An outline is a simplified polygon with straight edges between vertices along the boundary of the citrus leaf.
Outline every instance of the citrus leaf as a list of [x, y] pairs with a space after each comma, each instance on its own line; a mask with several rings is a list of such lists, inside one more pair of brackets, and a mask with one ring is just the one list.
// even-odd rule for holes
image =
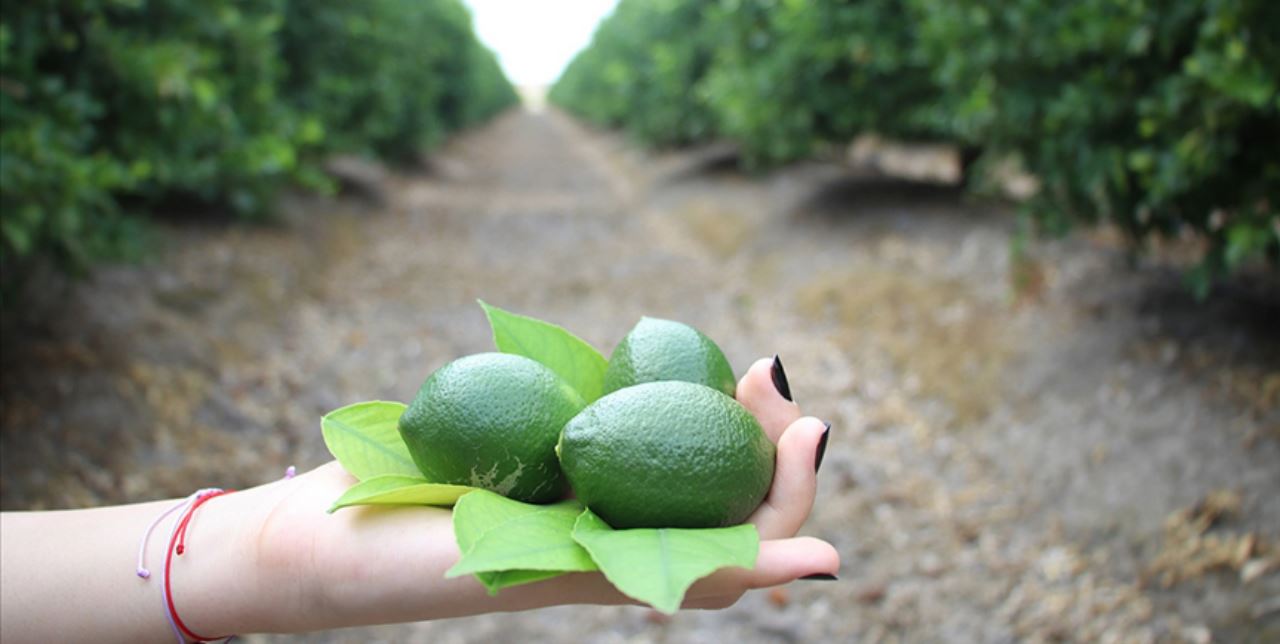
[[418, 505], [451, 506], [462, 496], [476, 489], [466, 486], [431, 483], [426, 478], [397, 475], [382, 475], [369, 478], [350, 487], [337, 499], [329, 510], [330, 513], [342, 508], [357, 505]]
[[371, 401], [353, 404], [328, 413], [320, 420], [325, 443], [330, 452], [350, 474], [361, 480], [384, 475], [395, 475], [421, 477], [421, 473], [414, 463], [398, 431], [397, 422], [406, 407], [402, 402]]
[[507, 570], [594, 571], [596, 567], [586, 552], [572, 538], [573, 525], [582, 509], [580, 505], [570, 502], [549, 506], [537, 506], [540, 510], [514, 518], [483, 533], [456, 565], [447, 572], [446, 577], [453, 577], [476, 572], [493, 572]]
[[573, 525], [583, 508], [580, 503], [570, 500], [551, 505], [536, 505], [519, 502], [485, 490], [476, 490], [460, 498], [454, 507], [453, 522], [455, 535], [462, 557], [444, 576], [449, 578], [472, 573], [493, 593], [502, 588], [553, 577], [567, 571], [590, 571], [596, 569], [590, 557], [572, 538]]
[[599, 398], [602, 392], [607, 360], [591, 345], [559, 326], [533, 318], [511, 313], [479, 301], [491, 325], [495, 344], [499, 351], [523, 356], [538, 361], [556, 373], [580, 394], [588, 404]]
[[562, 571], [522, 570], [508, 570], [504, 571], [475, 573], [474, 575], [486, 589], [491, 596], [495, 595], [502, 589], [552, 578], [566, 574]]
[[577, 518], [572, 537], [586, 549], [607, 579], [621, 592], [666, 614], [672, 614], [679, 608], [687, 590], [695, 581], [719, 569], [729, 567], [754, 568], [759, 546], [759, 536], [754, 526], [748, 525], [708, 529], [638, 529], [614, 530], [588, 509]]

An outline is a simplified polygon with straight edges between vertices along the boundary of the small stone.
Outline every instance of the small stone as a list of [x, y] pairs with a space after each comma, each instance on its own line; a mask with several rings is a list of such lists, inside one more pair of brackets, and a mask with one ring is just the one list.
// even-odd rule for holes
[[1280, 612], [1280, 595], [1269, 600], [1265, 600], [1252, 608], [1250, 613], [1254, 619], [1261, 619], [1269, 615]]
[[864, 586], [858, 589], [855, 595], [857, 601], [864, 604], [871, 604], [880, 602], [887, 595], [887, 585], [878, 583]]
[[1240, 539], [1233, 554], [1233, 565], [1237, 568], [1241, 568], [1249, 559], [1256, 549], [1257, 543], [1257, 536], [1253, 533], [1248, 533]]
[[1272, 571], [1276, 568], [1278, 562], [1274, 559], [1269, 560], [1265, 559], [1251, 559], [1244, 564], [1240, 569], [1240, 577], [1241, 583], [1247, 584]]
[[789, 605], [790, 601], [789, 591], [784, 587], [777, 587], [770, 590], [767, 596], [770, 603], [779, 608], [784, 608]]
[[919, 559], [918, 571], [923, 575], [930, 577], [937, 577], [945, 570], [946, 566], [940, 557], [932, 553], [927, 553]]
[[672, 617], [656, 610], [648, 610], [645, 614], [645, 620], [653, 624], [662, 625], [670, 624]]
[[1199, 625], [1185, 627], [1182, 631], [1182, 635], [1184, 639], [1195, 644], [1210, 644], [1213, 640], [1212, 633], [1207, 626]]
[[1038, 568], [1045, 579], [1051, 582], [1056, 582], [1071, 578], [1083, 568], [1083, 563], [1078, 555], [1070, 549], [1063, 547], [1056, 547], [1048, 550], [1038, 559]]

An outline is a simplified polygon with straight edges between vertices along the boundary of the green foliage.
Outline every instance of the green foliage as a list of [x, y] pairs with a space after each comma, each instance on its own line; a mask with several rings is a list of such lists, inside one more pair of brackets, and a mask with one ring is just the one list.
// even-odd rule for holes
[[1176, 2], [1093, 0], [1065, 4], [1022, 0], [994, 4], [989, 0], [913, 0], [924, 50], [944, 91], [958, 108], [949, 127], [960, 137], [1016, 156], [1044, 185], [1028, 212], [1044, 229], [1061, 230], [1072, 221], [1113, 220], [1136, 240], [1193, 232], [1208, 241], [1204, 264], [1192, 274], [1197, 290], [1205, 290], [1213, 276], [1266, 256], [1275, 262], [1280, 249], [1280, 95], [1280, 6], [1267, 0], [1217, 0], [1213, 2]]
[[699, 529], [647, 528], [615, 530], [588, 509], [578, 517], [572, 531], [572, 538], [586, 550], [604, 575], [619, 591], [666, 614], [673, 614], [678, 610], [688, 589], [696, 581], [722, 568], [754, 569], [759, 549], [759, 535], [754, 525], [746, 524], [728, 527]]
[[492, 54], [474, 39], [469, 13], [457, 2], [421, 2], [413, 0], [375, 0], [360, 2], [324, 0], [287, 4], [281, 34], [282, 54], [290, 71], [285, 82], [288, 98], [299, 112], [317, 119], [326, 132], [326, 145], [335, 150], [371, 154], [387, 159], [406, 160], [441, 141], [448, 132], [479, 122], [516, 101], [514, 91], [504, 79]]
[[398, 421], [408, 407], [402, 403], [383, 401], [370, 401], [349, 405], [330, 412], [321, 419], [322, 434], [327, 448], [350, 474], [362, 481], [378, 476], [393, 475], [414, 478], [422, 476], [400, 435]]
[[329, 510], [330, 514], [339, 509], [360, 505], [419, 505], [450, 506], [457, 502], [459, 498], [478, 489], [466, 486], [433, 483], [424, 478], [392, 474], [385, 474], [366, 478], [347, 489], [333, 504]]
[[[749, 164], [780, 162], [809, 155], [825, 143], [845, 144], [860, 132], [874, 131], [901, 139], [939, 139], [1017, 159], [1042, 182], [1043, 189], [1026, 210], [1042, 230], [1062, 231], [1073, 222], [1114, 221], [1137, 242], [1153, 237], [1192, 235], [1205, 241], [1204, 263], [1190, 277], [1201, 292], [1218, 276], [1264, 258], [1276, 265], [1280, 257], [1280, 64], [1280, 5], [1268, 0], [1085, 0], [1065, 3], [1036, 0], [754, 0], [623, 2], [551, 91], [554, 102], [594, 122], [626, 129], [642, 142], [660, 145], [724, 136], [739, 143]], [[703, 125], [693, 131], [677, 128], [683, 117]], [[683, 76], [660, 76], [654, 69], [681, 69]], [[670, 87], [653, 79], [682, 79], [683, 87]]]
[[807, 2], [800, 0], [726, 0], [718, 4], [677, 0], [646, 2], [624, 0], [597, 30], [590, 46], [573, 61], [549, 94], [552, 101], [597, 124], [621, 127], [645, 144], [659, 145], [684, 144], [723, 135], [739, 142], [749, 164], [772, 163], [804, 157], [825, 141], [846, 141], [860, 131], [873, 130], [910, 138], [936, 138], [940, 133], [925, 115], [938, 93], [914, 46], [914, 31], [903, 3], [892, 0], [870, 0], [862, 2]]
[[622, 0], [613, 14], [601, 23], [589, 47], [573, 59], [549, 94], [548, 99], [600, 125], [622, 127], [639, 141], [656, 145], [679, 145], [707, 138], [713, 131], [713, 115], [693, 89], [710, 64], [711, 47], [702, 3], [679, 0]]
[[940, 98], [927, 69], [916, 54], [914, 27], [903, 3], [897, 0], [866, 0], [858, 2], [819, 2], [760, 0], [724, 2], [710, 25], [717, 37], [715, 60], [700, 90], [713, 107], [722, 133], [741, 143], [748, 164], [784, 162], [809, 155], [823, 142], [847, 142], [861, 132], [873, 131], [906, 139], [938, 139], [947, 135], [929, 124], [929, 112]]
[[326, 153], [355, 151], [400, 161], [441, 140], [447, 133], [485, 118], [517, 100], [491, 54], [474, 39], [469, 15], [458, 0], [353, 2], [138, 0], [39, 0], [6, 4], [0, 23], [0, 254], [8, 282], [32, 259], [52, 258], [65, 266], [80, 266], [136, 248], [141, 237], [137, 212], [176, 197], [225, 206], [245, 216], [266, 213], [276, 190], [287, 184], [322, 185], [318, 162]]
[[501, 588], [553, 576], [565, 572], [590, 572], [598, 569], [583, 547], [574, 541], [572, 533], [575, 522], [585, 508], [574, 499], [547, 505], [536, 505], [519, 502], [486, 490], [477, 490], [459, 498], [454, 508], [453, 523], [461, 559], [445, 573], [446, 579], [474, 573], [493, 595]]
[[689, 587], [697, 580], [727, 567], [754, 569], [759, 551], [759, 534], [751, 524], [709, 529], [641, 529], [615, 530], [574, 499], [548, 505], [533, 505], [512, 500], [480, 489], [458, 498], [453, 513], [453, 527], [461, 558], [444, 576], [448, 578], [471, 574], [494, 595], [505, 588], [547, 579], [569, 572], [600, 571], [620, 592], [670, 615], [679, 608]]

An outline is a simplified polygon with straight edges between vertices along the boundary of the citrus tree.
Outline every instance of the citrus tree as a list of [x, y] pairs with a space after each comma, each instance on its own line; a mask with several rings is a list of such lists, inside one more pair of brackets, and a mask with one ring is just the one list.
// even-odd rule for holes
[[660, 146], [684, 144], [708, 138], [713, 132], [713, 115], [695, 89], [711, 62], [712, 42], [704, 25], [707, 15], [702, 3], [679, 0], [622, 0], [614, 12], [601, 23], [589, 47], [574, 58], [549, 93], [549, 100], [597, 124], [622, 128], [639, 141]]
[[916, 28], [904, 3], [894, 0], [866, 0], [858, 2], [774, 2], [770, 0], [745, 0], [721, 5], [710, 25], [716, 37], [715, 61], [700, 90], [713, 108], [721, 132], [741, 143], [749, 164], [777, 163], [807, 156], [826, 143], [844, 144], [862, 132], [877, 132], [902, 139], [948, 139], [950, 134], [936, 114], [942, 97], [916, 47]]
[[1196, 290], [1205, 292], [1213, 277], [1257, 259], [1280, 260], [1280, 145], [1280, 100], [1280, 5], [1262, 0], [1225, 0], [1212, 3], [1096, 0], [1048, 4], [1031, 0], [995, 3], [988, 0], [913, 0], [924, 54], [955, 110], [949, 127], [958, 136], [1015, 155], [1044, 185], [1027, 212], [1045, 229], [1061, 230], [1074, 221], [1115, 221], [1136, 243], [1153, 236], [1193, 235], [1205, 241], [1204, 260], [1191, 275]]
[[809, 156], [828, 144], [844, 144], [862, 132], [957, 143], [967, 164], [978, 154], [1017, 161], [1039, 179], [1041, 190], [1023, 211], [1039, 230], [1061, 232], [1074, 223], [1114, 222], [1140, 248], [1153, 237], [1193, 238], [1203, 247], [1202, 260], [1190, 274], [1192, 285], [1203, 294], [1217, 277], [1252, 264], [1280, 265], [1280, 144], [1280, 17], [1280, 5], [1267, 0], [1083, 1], [1057, 4], [1038, 0], [722, 0], [717, 3], [667, 0], [659, 3], [623, 2], [552, 90], [556, 103], [597, 123], [619, 127], [650, 144], [688, 143], [716, 135], [737, 142], [748, 165], [766, 165]]
[[176, 198], [201, 201], [247, 217], [269, 213], [274, 193], [287, 184], [324, 185], [318, 162], [333, 152], [357, 152], [395, 161], [408, 159], [442, 140], [448, 133], [487, 118], [518, 100], [491, 53], [475, 39], [469, 13], [458, 0], [341, 2], [290, 0], [184, 2], [179, 0], [37, 0], [6, 5], [0, 21], [0, 259], [6, 284], [14, 284], [31, 263], [51, 259], [65, 267], [83, 267], [95, 260], [141, 250], [143, 214], [156, 204]]

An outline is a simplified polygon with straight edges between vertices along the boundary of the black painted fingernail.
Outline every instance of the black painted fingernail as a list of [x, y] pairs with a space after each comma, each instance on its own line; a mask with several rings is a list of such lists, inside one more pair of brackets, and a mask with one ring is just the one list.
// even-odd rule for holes
[[827, 446], [831, 424], [824, 421], [825, 429], [823, 434], [817, 446], [815, 464], [815, 475], [822, 464]]
[[804, 580], [811, 580], [834, 581], [838, 580], [837, 576], [827, 573], [815, 573], [798, 578]]
[[778, 355], [776, 353], [771, 368], [771, 377], [776, 389], [783, 398], [794, 403], [785, 371]]

